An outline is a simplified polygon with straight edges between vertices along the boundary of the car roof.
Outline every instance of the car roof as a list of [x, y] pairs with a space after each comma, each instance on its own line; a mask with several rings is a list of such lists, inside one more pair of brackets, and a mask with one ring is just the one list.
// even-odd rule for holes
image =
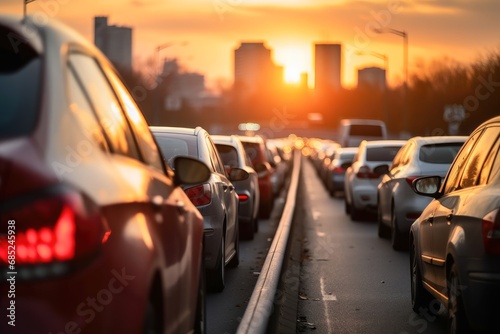
[[414, 141], [419, 145], [433, 144], [442, 143], [451, 143], [464, 142], [467, 140], [468, 136], [418, 136], [408, 139]]
[[201, 132], [206, 130], [200, 127], [191, 128], [183, 127], [155, 126], [151, 126], [149, 127], [152, 132], [157, 134], [166, 133], [184, 134], [187, 135], [197, 135]]
[[238, 135], [238, 137], [241, 141], [245, 142], [258, 143], [263, 143], [264, 141], [264, 139], [262, 137], [258, 136], [244, 136]]
[[355, 153], [357, 152], [359, 148], [357, 147], [344, 147], [337, 149], [336, 153], [337, 152], [339, 154], [344, 154]]
[[358, 125], [385, 125], [385, 123], [383, 121], [374, 119], [341, 119], [340, 124], [343, 125], [355, 124]]
[[366, 142], [366, 147], [376, 147], [395, 146], [402, 146], [408, 141], [406, 140], [382, 140], [366, 141], [367, 140], [363, 141]]
[[214, 143], [219, 144], [224, 144], [233, 146], [237, 147], [239, 142], [240, 142], [238, 138], [234, 135], [211, 135], [211, 137]]

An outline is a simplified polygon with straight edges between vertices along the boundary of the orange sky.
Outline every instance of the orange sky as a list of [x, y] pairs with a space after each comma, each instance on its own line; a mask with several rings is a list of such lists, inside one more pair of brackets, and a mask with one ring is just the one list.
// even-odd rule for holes
[[[187, 0], [175, 2], [171, 0], [38, 0], [28, 5], [28, 12], [42, 17], [53, 17], [63, 21], [93, 41], [93, 17], [99, 15], [109, 15], [109, 24], [133, 26], [133, 51], [135, 64], [144, 64], [148, 58], [152, 59], [157, 45], [169, 42], [189, 42], [185, 45], [174, 45], [161, 51], [160, 57], [177, 57], [185, 69], [205, 74], [208, 86], [215, 87], [219, 81], [231, 84], [233, 74], [232, 53], [242, 40], [263, 41], [273, 50], [275, 63], [285, 66], [285, 74], [308, 72], [311, 84], [313, 80], [312, 44], [316, 41], [342, 43], [344, 47], [343, 84], [348, 87], [356, 83], [356, 68], [368, 66], [384, 66], [383, 60], [369, 55], [356, 55], [357, 50], [380, 53], [388, 56], [389, 84], [401, 83], [403, 73], [403, 38], [393, 34], [376, 34], [371, 31], [372, 27], [388, 27], [409, 33], [409, 72], [418, 71], [417, 64], [448, 56], [462, 62], [470, 62], [500, 46], [500, 0], [424, 0], [390, 1], [369, 0], [361, 1], [333, 0]], [[22, 0], [0, 0], [0, 13], [22, 13]]]

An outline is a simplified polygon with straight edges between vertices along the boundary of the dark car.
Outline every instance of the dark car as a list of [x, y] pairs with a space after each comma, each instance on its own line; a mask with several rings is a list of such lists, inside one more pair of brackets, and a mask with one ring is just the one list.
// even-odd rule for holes
[[240, 235], [245, 239], [253, 239], [254, 232], [258, 230], [258, 212], [260, 197], [258, 176], [252, 165], [250, 159], [246, 153], [242, 144], [238, 137], [233, 135], [228, 136], [218, 135], [211, 135], [213, 140], [223, 162], [226, 168], [230, 170], [236, 167], [245, 170], [250, 176], [244, 180], [232, 181], [239, 198], [239, 204], [238, 217]]
[[225, 266], [236, 267], [239, 263], [239, 250], [238, 195], [232, 182], [248, 178], [248, 173], [238, 168], [232, 168], [230, 175], [227, 174], [224, 165], [216, 148], [208, 132], [200, 127], [193, 128], [171, 127], [150, 127], [165, 158], [169, 162], [177, 156], [188, 156], [196, 158], [203, 162], [209, 167], [211, 176], [207, 181], [196, 185], [184, 185], [184, 190], [203, 216], [204, 222], [205, 245], [204, 254], [207, 275], [212, 291], [223, 291], [225, 284]]
[[440, 175], [421, 177], [413, 181], [413, 188], [419, 194], [434, 198], [410, 228], [411, 292], [413, 310], [418, 313], [430, 308], [432, 302], [436, 300], [442, 303], [448, 311], [448, 333], [470, 333], [474, 331], [500, 332], [500, 323], [497, 318], [500, 312], [500, 142], [500, 116], [481, 124], [470, 136], [458, 153], [443, 182]]
[[271, 215], [274, 204], [273, 179], [276, 171], [269, 162], [267, 148], [264, 139], [259, 136], [238, 136], [242, 143], [254, 167], [258, 174], [259, 180], [260, 201], [259, 206], [259, 218], [268, 219]]
[[204, 332], [203, 220], [178, 183], [201, 183], [210, 176], [208, 169], [200, 162], [181, 157], [173, 163], [178, 169], [174, 178], [169, 176], [153, 137], [143, 116], [107, 59], [86, 39], [62, 24], [49, 20], [39, 23], [31, 18], [0, 16], [0, 217], [0, 308], [4, 310], [0, 328], [1, 333], [62, 333], [137, 333], [148, 332], [179, 333]]

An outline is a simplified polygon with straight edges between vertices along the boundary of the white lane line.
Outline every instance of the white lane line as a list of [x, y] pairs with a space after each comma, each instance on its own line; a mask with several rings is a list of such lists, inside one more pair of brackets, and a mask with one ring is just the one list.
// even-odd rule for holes
[[330, 292], [326, 292], [324, 279], [323, 276], [320, 280], [320, 282], [322, 297], [323, 301], [337, 301], [337, 297]]
[[325, 318], [327, 322], [328, 334], [333, 333], [333, 326], [331, 320], [331, 316], [328, 309], [329, 303], [327, 302], [331, 301], [335, 301], [337, 300], [336, 296], [330, 293], [326, 293], [325, 288], [325, 284], [324, 279], [322, 276], [320, 279], [320, 283], [321, 291], [323, 298], [323, 305]]
[[321, 215], [320, 211], [313, 209], [312, 208], [312, 212], [313, 220], [318, 220], [318, 219]]

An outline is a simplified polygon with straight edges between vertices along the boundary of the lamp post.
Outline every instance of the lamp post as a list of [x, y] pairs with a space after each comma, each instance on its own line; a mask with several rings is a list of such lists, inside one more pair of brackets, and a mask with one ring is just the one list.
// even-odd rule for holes
[[385, 74], [384, 88], [383, 86], [384, 92], [384, 121], [387, 123], [389, 119], [387, 101], [387, 83], [388, 63], [388, 58], [386, 54], [383, 54], [378, 52], [367, 50], [360, 50], [355, 52], [356, 55], [370, 55], [378, 58], [383, 60], [384, 62]]
[[403, 37], [403, 43], [404, 79], [404, 110], [402, 123], [403, 131], [407, 136], [408, 128], [408, 69], [408, 33], [404, 30], [402, 31], [387, 27], [379, 29], [374, 29], [374, 32], [379, 33], [391, 33]]

